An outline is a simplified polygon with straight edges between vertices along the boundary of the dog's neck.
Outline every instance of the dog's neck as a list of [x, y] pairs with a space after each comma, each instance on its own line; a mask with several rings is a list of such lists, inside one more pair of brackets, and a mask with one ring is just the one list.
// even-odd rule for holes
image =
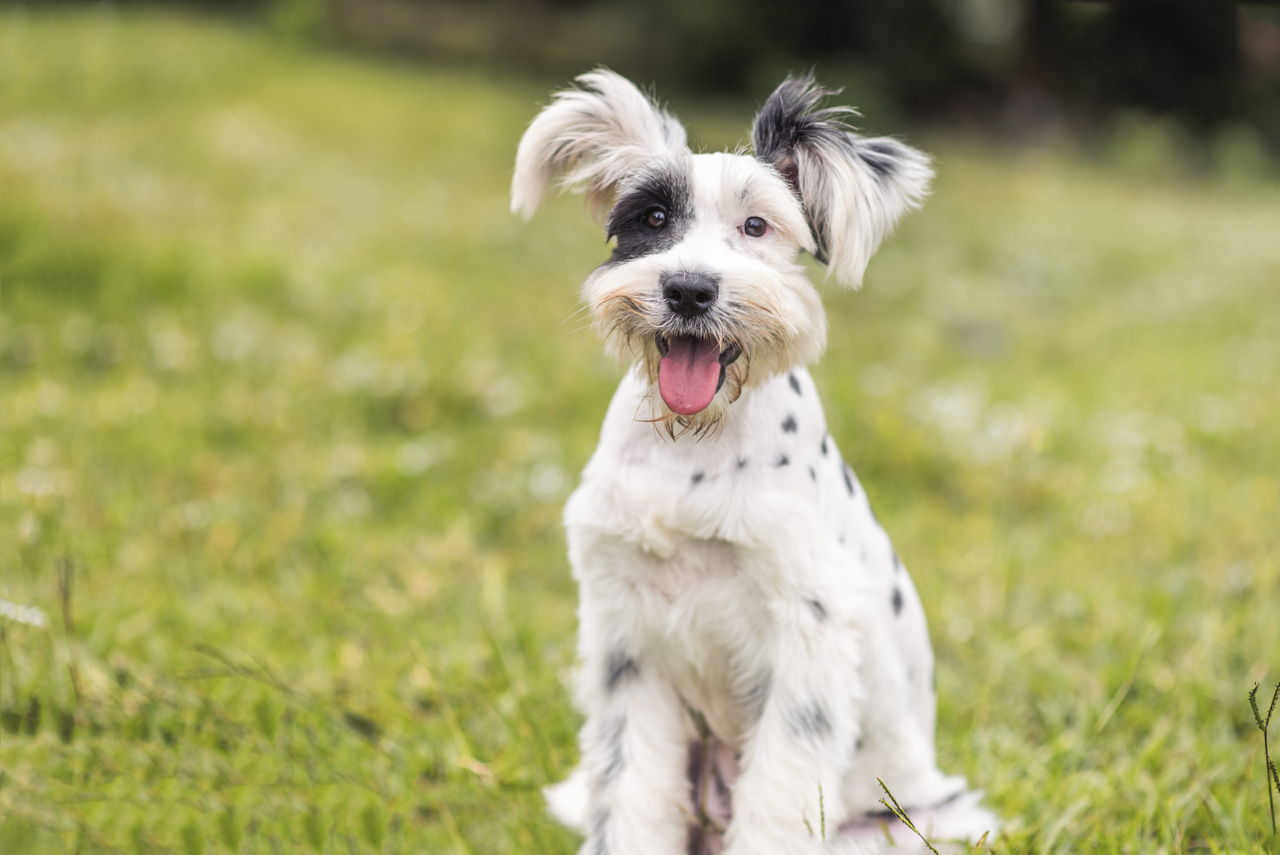
[[825, 417], [812, 380], [804, 368], [796, 368], [744, 386], [733, 401], [715, 400], [704, 414], [683, 419], [673, 416], [663, 404], [656, 385], [648, 379], [643, 365], [636, 365], [622, 381], [606, 416], [606, 436], [617, 439], [620, 445], [612, 451], [625, 457], [642, 452], [649, 457], [710, 460], [742, 453], [756, 453], [776, 440], [785, 444], [798, 434], [825, 436]]

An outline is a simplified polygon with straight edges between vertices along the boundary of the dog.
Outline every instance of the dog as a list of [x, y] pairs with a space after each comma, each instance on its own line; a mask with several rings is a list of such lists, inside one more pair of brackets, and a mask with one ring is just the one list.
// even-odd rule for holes
[[789, 77], [769, 96], [753, 122], [753, 152], [692, 153], [681, 124], [621, 75], [600, 68], [582, 75], [535, 117], [519, 143], [512, 183], [512, 210], [529, 219], [553, 184], [583, 192], [613, 245], [610, 257], [587, 277], [581, 292], [607, 351], [631, 365], [608, 408], [598, 446], [565, 510], [569, 556], [580, 591], [577, 702], [584, 715], [578, 770], [546, 794], [553, 815], [586, 836], [581, 855], [776, 855], [909, 850], [921, 842], [885, 809], [881, 778], [920, 831], [937, 839], [974, 840], [996, 831], [996, 819], [962, 778], [944, 775], [936, 766], [934, 663], [923, 610], [910, 578], [828, 430], [815, 384], [805, 369], [825, 348], [826, 322], [820, 298], [801, 261], [810, 254], [840, 283], [857, 287], [876, 248], [903, 214], [921, 204], [932, 177], [929, 157], [895, 139], [860, 137], [848, 123], [851, 108], [823, 106], [830, 94], [809, 75]]

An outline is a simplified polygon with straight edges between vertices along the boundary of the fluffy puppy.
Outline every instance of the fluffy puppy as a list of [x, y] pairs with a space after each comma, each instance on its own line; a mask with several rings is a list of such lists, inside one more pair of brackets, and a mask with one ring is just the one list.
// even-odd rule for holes
[[586, 835], [583, 855], [718, 853], [737, 855], [870, 851], [915, 841], [879, 804], [881, 777], [923, 832], [939, 838], [973, 839], [995, 829], [995, 820], [961, 778], [945, 776], [935, 765], [934, 664], [923, 611], [908, 574], [831, 436], [807, 365], [820, 357], [828, 331], [821, 301], [800, 260], [803, 252], [818, 258], [838, 282], [856, 287], [881, 240], [926, 194], [931, 172], [927, 156], [894, 139], [861, 137], [849, 126], [850, 108], [821, 106], [828, 93], [807, 76], [786, 79], [754, 118], [753, 152], [692, 153], [681, 125], [621, 76], [599, 69], [581, 76], [534, 119], [519, 145], [512, 188], [512, 210], [530, 217], [553, 183], [583, 192], [613, 243], [610, 258], [586, 278], [582, 294], [608, 353], [632, 363], [606, 414], [600, 443], [565, 511], [571, 562], [580, 588], [578, 704], [585, 715], [579, 770], [548, 794], [554, 814]]

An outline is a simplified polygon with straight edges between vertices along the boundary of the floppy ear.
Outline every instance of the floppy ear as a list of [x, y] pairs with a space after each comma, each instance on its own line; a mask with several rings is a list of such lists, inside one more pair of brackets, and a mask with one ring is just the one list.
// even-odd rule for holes
[[532, 122], [519, 144], [512, 184], [511, 210], [529, 219], [536, 210], [552, 180], [559, 179], [562, 186], [586, 193], [589, 205], [598, 213], [606, 207], [620, 181], [650, 160], [665, 153], [687, 152], [685, 130], [675, 118], [659, 108], [632, 83], [614, 72], [601, 68], [576, 77], [579, 88], [560, 91]]
[[874, 252], [906, 211], [918, 207], [927, 192], [932, 173], [927, 155], [891, 138], [865, 138], [855, 134], [845, 118], [857, 113], [849, 107], [818, 107], [823, 98], [835, 92], [821, 88], [810, 75], [787, 78], [769, 97], [755, 119], [752, 136], [756, 157], [774, 166], [798, 193], [818, 248], [817, 255], [842, 284], [857, 287]]

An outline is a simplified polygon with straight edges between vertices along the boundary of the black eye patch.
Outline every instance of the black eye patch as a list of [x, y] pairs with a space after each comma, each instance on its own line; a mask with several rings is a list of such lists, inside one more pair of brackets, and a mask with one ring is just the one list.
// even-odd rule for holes
[[[693, 219], [690, 182], [686, 172], [670, 167], [658, 167], [641, 176], [637, 183], [620, 196], [609, 215], [607, 223], [607, 237], [617, 240], [609, 262], [615, 263], [665, 251], [675, 245], [685, 233]], [[653, 227], [651, 216], [655, 209], [663, 211], [663, 225], [659, 228]]]

